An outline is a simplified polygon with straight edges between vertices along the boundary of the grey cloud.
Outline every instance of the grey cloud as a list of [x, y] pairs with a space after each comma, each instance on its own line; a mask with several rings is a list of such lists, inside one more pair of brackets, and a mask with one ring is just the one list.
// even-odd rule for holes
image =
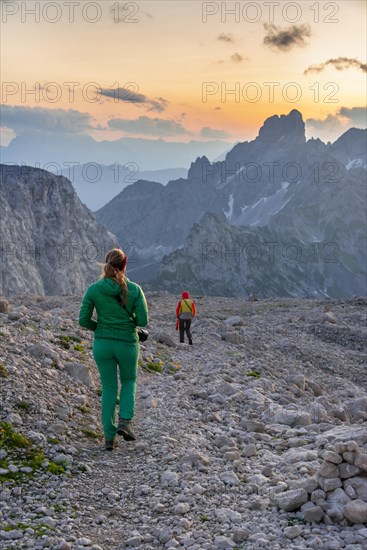
[[147, 104], [148, 108], [147, 107], [147, 111], [151, 111], [162, 112], [168, 107], [169, 102], [163, 98], [157, 98], [154, 100], [149, 100]]
[[219, 129], [215, 129], [208, 127], [203, 127], [200, 133], [201, 136], [207, 138], [220, 138], [225, 139], [231, 137], [229, 133], [223, 130]]
[[319, 73], [323, 71], [327, 66], [333, 66], [336, 70], [341, 71], [351, 68], [356, 68], [366, 73], [367, 71], [367, 64], [362, 62], [355, 58], [339, 57], [330, 59], [325, 62], [318, 65], [312, 65], [304, 71], [304, 75], [311, 73]]
[[366, 126], [367, 111], [367, 107], [356, 107], [350, 108], [342, 107], [338, 112], [339, 115], [349, 119], [351, 123], [357, 124], [361, 124], [364, 126]]
[[138, 92], [132, 89], [124, 88], [119, 87], [114, 89], [102, 89], [101, 94], [106, 97], [114, 99], [116, 101], [121, 101], [129, 103], [139, 104], [145, 106], [147, 109], [147, 111], [151, 111], [162, 112], [166, 109], [169, 103], [168, 100], [161, 97], [160, 98], [150, 99], [145, 95]]
[[316, 135], [322, 139], [334, 139], [351, 127], [365, 128], [366, 126], [367, 109], [364, 107], [354, 107], [352, 108], [342, 107], [334, 114], [330, 114], [324, 119], [320, 119], [310, 118], [305, 121], [307, 130]]
[[241, 63], [244, 59], [242, 55], [236, 52], [231, 57], [231, 61], [235, 62], [236, 63]]
[[234, 43], [234, 39], [232, 34], [230, 33], [222, 33], [218, 36], [217, 40], [222, 41], [228, 43]]
[[173, 120], [162, 119], [158, 118], [151, 118], [144, 116], [142, 116], [134, 120], [118, 118], [108, 120], [108, 125], [111, 129], [120, 130], [134, 134], [146, 134], [154, 136], [159, 136], [184, 135], [189, 133], [181, 124]]
[[305, 39], [310, 37], [312, 33], [309, 25], [293, 25], [288, 28], [285, 31], [273, 24], [263, 24], [268, 34], [264, 37], [263, 44], [284, 52], [291, 50], [294, 46], [303, 47], [306, 45]]
[[17, 133], [21, 132], [27, 129], [35, 129], [58, 133], [79, 133], [91, 128], [96, 129], [92, 124], [92, 118], [88, 113], [84, 113], [71, 109], [67, 110], [59, 109], [47, 109], [39, 107], [32, 108], [23, 106], [17, 106], [1, 105], [1, 126], [11, 128]]

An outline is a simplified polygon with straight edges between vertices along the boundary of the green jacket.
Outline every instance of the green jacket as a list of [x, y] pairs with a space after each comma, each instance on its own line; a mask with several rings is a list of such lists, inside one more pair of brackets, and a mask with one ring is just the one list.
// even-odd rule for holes
[[[94, 338], [104, 338], [122, 340], [128, 342], [139, 342], [135, 324], [130, 318], [128, 314], [119, 304], [115, 297], [118, 293], [122, 295], [120, 287], [114, 280], [102, 278], [96, 282], [89, 286], [84, 296], [80, 310], [79, 317], [79, 326], [94, 331]], [[136, 326], [145, 326], [149, 323], [147, 303], [143, 292], [139, 285], [131, 281], [126, 277], [128, 292], [126, 307], [136, 322]], [[97, 321], [92, 319], [94, 309], [96, 309], [97, 315]]]

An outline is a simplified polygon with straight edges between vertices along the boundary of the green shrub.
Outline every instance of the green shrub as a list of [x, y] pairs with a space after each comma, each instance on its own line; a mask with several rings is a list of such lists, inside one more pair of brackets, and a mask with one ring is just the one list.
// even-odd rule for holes
[[8, 377], [9, 374], [8, 371], [4, 365], [0, 364], [0, 378], [4, 378]]
[[18, 408], [27, 411], [29, 411], [30, 408], [30, 404], [26, 402], [20, 401], [22, 402], [17, 403], [16, 406]]
[[87, 437], [93, 439], [99, 439], [100, 437], [100, 435], [92, 430], [86, 429], [81, 429], [82, 433]]
[[42, 450], [38, 450], [36, 449], [29, 458], [29, 461], [27, 465], [31, 467], [34, 471], [40, 468], [42, 463], [45, 459], [44, 453]]
[[56, 513], [59, 513], [64, 512], [68, 509], [66, 507], [57, 503], [53, 505], [53, 507]]
[[28, 448], [32, 446], [31, 442], [19, 433], [16, 432], [15, 433], [10, 423], [0, 422], [0, 447], [4, 447], [6, 449], [11, 449], [18, 448], [24, 449]]
[[77, 344], [75, 345], [74, 346], [74, 350], [77, 351], [81, 352], [85, 352], [85, 347], [83, 345]]
[[61, 347], [65, 348], [63, 349], [68, 349], [70, 348], [70, 344], [69, 343], [67, 339], [66, 341], [67, 336], [60, 338], [60, 343]]
[[46, 470], [48, 472], [55, 475], [60, 475], [65, 472], [65, 470], [63, 466], [55, 463], [56, 462], [50, 462], [47, 467]]
[[246, 372], [246, 376], [250, 377], [257, 378], [257, 379], [261, 377], [261, 373], [257, 371], [251, 371], [247, 373]]
[[50, 437], [48, 437], [47, 440], [50, 444], [52, 444], [56, 445], [60, 443], [60, 440], [56, 438]]
[[[0, 481], [6, 481], [19, 479], [20, 481], [27, 477], [32, 477], [36, 471], [40, 468], [45, 459], [43, 450], [35, 446], [21, 434], [14, 431], [11, 425], [0, 421], [0, 447], [4, 448], [7, 451], [8, 455], [7, 459], [19, 468], [18, 472], [9, 472], [0, 476]], [[7, 469], [8, 464], [5, 459], [0, 462], [0, 467]], [[31, 472], [28, 473], [20, 471], [21, 468], [25, 466], [31, 468]]]
[[162, 373], [163, 371], [163, 362], [160, 360], [156, 361], [146, 361], [146, 363], [142, 365], [144, 369], [151, 372], [155, 372]]

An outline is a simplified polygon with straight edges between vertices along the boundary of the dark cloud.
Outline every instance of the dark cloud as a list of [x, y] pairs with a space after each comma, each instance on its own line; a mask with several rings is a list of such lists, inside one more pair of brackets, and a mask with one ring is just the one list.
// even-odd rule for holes
[[330, 114], [324, 119], [318, 119], [310, 118], [305, 121], [307, 132], [312, 135], [320, 138], [326, 141], [335, 139], [351, 127], [366, 128], [367, 122], [367, 111], [366, 107], [354, 107], [352, 108], [342, 107], [334, 114]]
[[162, 112], [168, 107], [169, 101], [164, 99], [165, 98], [156, 98], [153, 100], [149, 100], [147, 103], [147, 111], [151, 111]]
[[179, 123], [173, 120], [156, 118], [150, 118], [145, 116], [141, 116], [136, 119], [124, 119], [120, 118], [110, 119], [108, 123], [109, 128], [123, 131], [134, 134], [146, 134], [154, 136], [165, 136], [189, 134], [189, 132]]
[[332, 132], [339, 132], [342, 127], [342, 121], [337, 115], [333, 115], [329, 114], [325, 119], [320, 119], [310, 118], [305, 121], [307, 128], [311, 130], [315, 130], [322, 133], [323, 135]]
[[231, 61], [235, 62], [236, 63], [241, 63], [244, 59], [244, 57], [240, 54], [236, 52], [231, 57]]
[[347, 119], [351, 122], [355, 124], [366, 126], [367, 108], [365, 107], [355, 107], [351, 108], [341, 107], [337, 114]]
[[310, 37], [312, 33], [309, 25], [291, 25], [288, 29], [284, 30], [272, 24], [264, 24], [267, 34], [264, 38], [263, 43], [267, 46], [284, 52], [289, 50], [296, 46], [300, 47], [304, 47], [306, 43], [305, 39]]
[[122, 88], [118, 88], [110, 89], [102, 89], [101, 92], [102, 96], [115, 99], [117, 101], [122, 101], [134, 103], [144, 103], [148, 100], [146, 96], [137, 92], [137, 91], [133, 89]]
[[351, 68], [356, 68], [362, 70], [363, 72], [367, 72], [367, 64], [362, 62], [355, 58], [339, 57], [340, 58], [330, 59], [323, 63], [318, 65], [312, 65], [304, 71], [304, 75], [311, 73], [317, 73], [321, 72], [328, 66], [333, 66], [336, 70], [341, 71]]
[[28, 129], [34, 129], [57, 133], [81, 133], [88, 129], [97, 129], [92, 124], [92, 118], [88, 113], [84, 113], [71, 109], [67, 110], [59, 109], [48, 109], [37, 107], [32, 108], [21, 106], [17, 106], [1, 105], [1, 126], [13, 129], [17, 134]]
[[234, 43], [234, 38], [232, 34], [230, 33], [222, 33], [218, 36], [217, 40], [222, 41], [228, 43]]
[[138, 87], [136, 84], [136, 91], [132, 85], [132, 89], [124, 88], [106, 89], [102, 89], [101, 94], [106, 97], [114, 99], [116, 101], [121, 101], [129, 103], [138, 104], [146, 107], [148, 111], [163, 112], [167, 107], [169, 102], [163, 98], [149, 99], [146, 95], [142, 94], [137, 91]]
[[209, 127], [203, 127], [200, 133], [201, 137], [208, 138], [219, 139], [217, 138], [225, 139], [231, 137], [230, 134], [223, 130], [214, 129]]

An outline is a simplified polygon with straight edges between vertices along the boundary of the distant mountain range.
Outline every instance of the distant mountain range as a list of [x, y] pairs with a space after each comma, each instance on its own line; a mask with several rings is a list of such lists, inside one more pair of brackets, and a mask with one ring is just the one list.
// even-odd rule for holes
[[92, 162], [107, 166], [117, 163], [121, 165], [132, 163], [136, 165], [139, 171], [185, 168], [189, 166], [193, 158], [203, 154], [214, 160], [221, 157], [232, 145], [226, 141], [218, 140], [179, 142], [171, 142], [160, 139], [124, 138], [112, 141], [97, 141], [88, 135], [78, 134], [62, 134], [27, 131], [12, 140], [9, 145], [0, 147], [1, 162], [27, 165], [53, 171], [57, 169], [66, 170], [72, 164], [80, 166]]
[[227, 150], [232, 147], [228, 142], [219, 140], [180, 142], [169, 142], [159, 139], [124, 138], [113, 141], [97, 141], [86, 135], [49, 133], [45, 139], [45, 132], [27, 131], [13, 139], [9, 145], [0, 147], [0, 163], [31, 166], [47, 170], [55, 174], [67, 177], [72, 183], [82, 201], [93, 211], [102, 207], [128, 185], [139, 179], [165, 184], [169, 181], [187, 176], [188, 167], [194, 157], [204, 154], [214, 160], [223, 159]]
[[[260, 296], [337, 297], [367, 294], [366, 214], [367, 130], [350, 129], [331, 145], [312, 139], [306, 142], [304, 123], [300, 112], [294, 110], [287, 115], [273, 116], [266, 120], [255, 140], [237, 144], [220, 160], [211, 163], [206, 155], [201, 155], [192, 163], [186, 176], [171, 180], [166, 184], [141, 179], [127, 186], [93, 215], [81, 201], [67, 178], [38, 169], [2, 165], [0, 177], [0, 225], [2, 241], [2, 262], [0, 268], [0, 292], [7, 294], [16, 292], [59, 293], [80, 293], [97, 274], [97, 260], [102, 260], [107, 249], [118, 243], [129, 255], [128, 275], [152, 289], [165, 289], [176, 292], [184, 288], [201, 294], [245, 296], [253, 292]], [[102, 201], [104, 190], [106, 200], [115, 190], [111, 181], [109, 186], [96, 187], [93, 200]]]
[[[109, 228], [124, 247], [133, 244], [138, 255], [147, 263], [164, 260], [152, 286], [176, 291], [183, 285], [201, 292], [228, 295], [256, 292], [261, 295], [308, 296], [340, 296], [366, 293], [366, 130], [350, 129], [334, 143], [326, 145], [318, 139], [306, 141], [304, 124], [300, 112], [293, 110], [288, 116], [274, 116], [266, 120], [255, 140], [238, 144], [227, 154], [224, 161], [212, 163], [203, 155], [191, 164], [187, 178], [169, 182], [166, 186], [140, 181], [127, 187], [109, 203], [96, 213], [97, 220]], [[247, 260], [242, 257], [254, 238], [257, 244], [252, 250], [263, 256]], [[244, 250], [234, 264], [229, 266], [236, 254], [223, 254], [223, 250]], [[273, 246], [273, 257], [267, 261], [266, 252]]]
[[89, 163], [72, 169], [63, 170], [62, 174], [70, 180], [78, 195], [81, 200], [90, 210], [95, 211], [99, 209], [116, 196], [122, 189], [140, 179], [166, 184], [171, 180], [186, 177], [188, 170], [184, 168], [177, 168], [147, 171], [139, 171], [137, 166], [133, 164], [125, 165], [114, 165], [108, 166]]

